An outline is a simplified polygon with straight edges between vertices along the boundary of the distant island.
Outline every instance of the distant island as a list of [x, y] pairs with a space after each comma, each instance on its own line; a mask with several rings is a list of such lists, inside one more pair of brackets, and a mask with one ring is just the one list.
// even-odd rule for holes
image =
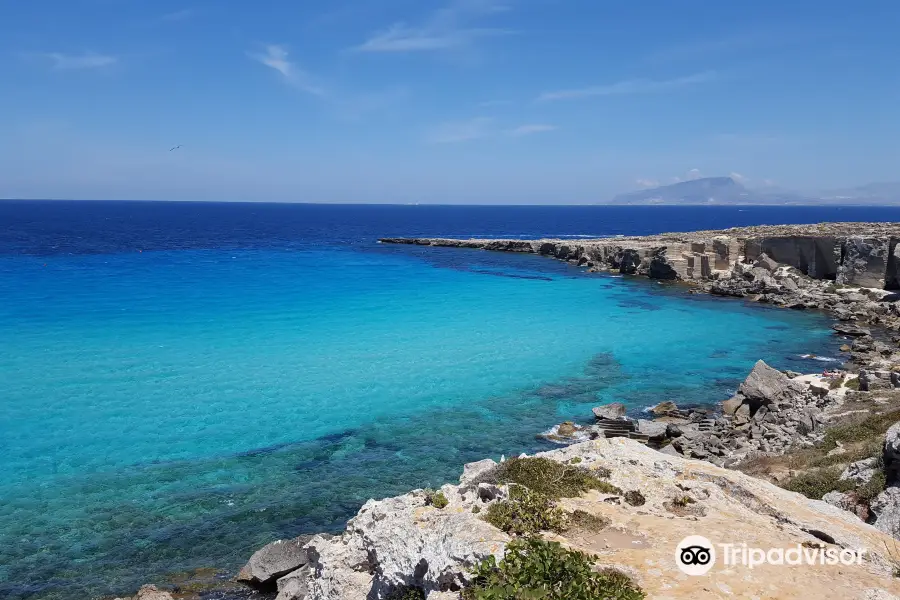
[[733, 177], [706, 177], [617, 195], [608, 203], [615, 205], [821, 205], [884, 205], [900, 203], [900, 183], [872, 183], [857, 187], [814, 194], [805, 194], [773, 188], [751, 189], [732, 178]]

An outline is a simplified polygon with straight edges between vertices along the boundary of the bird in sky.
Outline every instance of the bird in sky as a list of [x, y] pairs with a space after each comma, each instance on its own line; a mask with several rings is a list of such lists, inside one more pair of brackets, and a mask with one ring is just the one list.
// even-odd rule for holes
[[173, 147], [169, 150], [170, 152], [181, 148], [183, 146], [180, 144]]

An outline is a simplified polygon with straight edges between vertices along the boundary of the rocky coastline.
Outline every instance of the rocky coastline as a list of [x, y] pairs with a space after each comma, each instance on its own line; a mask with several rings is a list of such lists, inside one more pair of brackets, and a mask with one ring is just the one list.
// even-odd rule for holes
[[[594, 407], [594, 424], [561, 423], [548, 433], [560, 449], [510, 461], [539, 460], [602, 482], [572, 494], [546, 498], [545, 507], [561, 520], [529, 533], [591, 558], [595, 572], [617, 572], [644, 597], [673, 598], [724, 597], [858, 598], [887, 600], [900, 597], [900, 551], [900, 389], [900, 298], [900, 224], [833, 223], [803, 226], [766, 226], [641, 237], [590, 240], [460, 240], [432, 238], [384, 238], [381, 243], [533, 253], [555, 258], [584, 269], [683, 282], [694, 292], [763, 303], [787, 309], [825, 311], [835, 318], [834, 332], [845, 339], [846, 366], [829, 374], [782, 373], [759, 360], [734, 396], [715, 408], [682, 409], [670, 401], [656, 405], [647, 419], [629, 419], [622, 404]], [[366, 503], [340, 536], [318, 535], [274, 542], [256, 552], [235, 580], [282, 600], [397, 599], [455, 600], [477, 583], [474, 573], [490, 560], [495, 565], [524, 533], [505, 529], [488, 516], [521, 503], [516, 490], [533, 486], [501, 477], [507, 464], [486, 460], [466, 465], [459, 483]], [[866, 559], [856, 568], [799, 570], [771, 568], [713, 571], [705, 577], [688, 577], [677, 570], [671, 554], [680, 539], [699, 532], [711, 539], [771, 548], [795, 543], [810, 548], [866, 548]], [[145, 585], [134, 600], [170, 600], [170, 592]], [[832, 477], [818, 487], [807, 485], [826, 476]], [[769, 462], [785, 461], [780, 471]]]

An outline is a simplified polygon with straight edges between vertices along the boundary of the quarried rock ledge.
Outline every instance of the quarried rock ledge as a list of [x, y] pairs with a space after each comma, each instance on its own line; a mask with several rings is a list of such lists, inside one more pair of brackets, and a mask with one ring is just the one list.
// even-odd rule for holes
[[511, 239], [383, 238], [379, 241], [386, 243], [468, 248], [547, 255], [583, 266], [651, 277], [656, 279], [703, 280], [727, 277], [738, 264], [752, 264], [764, 254], [774, 262], [794, 268], [807, 277], [833, 281], [840, 284], [887, 289], [900, 289], [900, 251], [896, 248], [900, 237], [900, 223], [825, 223], [814, 225], [760, 226], [637, 237], [618, 237], [584, 240], [556, 239], [521, 240]]

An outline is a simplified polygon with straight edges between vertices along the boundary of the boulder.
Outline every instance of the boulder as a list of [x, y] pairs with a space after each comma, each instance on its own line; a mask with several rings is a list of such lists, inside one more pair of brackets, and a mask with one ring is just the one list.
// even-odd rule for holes
[[656, 415], [665, 415], [672, 412], [677, 411], [677, 406], [674, 402], [670, 401], [664, 401], [650, 408], [650, 412]]
[[288, 540], [278, 540], [270, 543], [255, 552], [247, 563], [238, 574], [237, 580], [255, 587], [262, 587], [271, 586], [279, 578], [299, 568], [308, 563], [308, 557], [305, 545], [314, 536], [301, 536]]
[[840, 322], [832, 325], [832, 329], [839, 334], [854, 337], [858, 337], [869, 336], [871, 333], [869, 329], [849, 323]]
[[757, 259], [754, 264], [754, 267], [759, 267], [764, 269], [771, 273], [775, 272], [779, 268], [779, 263], [774, 260], [764, 253], [761, 253]]
[[733, 415], [743, 404], [743, 397], [734, 396], [729, 399], [722, 402], [722, 406], [723, 414], [728, 415]]
[[558, 425], [557, 430], [557, 435], [564, 437], [569, 437], [574, 435], [579, 429], [573, 422], [567, 421]]
[[666, 437], [668, 428], [668, 424], [663, 422], [654, 421], [643, 419], [639, 419], [637, 422], [637, 432], [641, 434], [646, 435], [651, 439], [661, 439]]
[[625, 416], [626, 412], [626, 408], [624, 404], [620, 403], [611, 403], [592, 408], [593, 415], [598, 419], [618, 419]]
[[900, 539], [900, 488], [896, 487], [888, 487], [873, 500], [870, 504], [870, 510], [875, 518], [873, 524], [875, 528], [883, 532], [896, 538]]
[[877, 471], [878, 458], [874, 457], [852, 463], [847, 466], [840, 476], [840, 480], [849, 480], [861, 485], [868, 483], [875, 475]]
[[276, 600], [303, 600], [306, 596], [308, 592], [308, 584], [311, 573], [309, 566], [305, 565], [304, 566], [282, 577], [277, 580], [277, 595]]
[[808, 389], [812, 395], [819, 398], [823, 398], [829, 394], [830, 390], [830, 385], [823, 381], [813, 381], [809, 383]]
[[483, 475], [497, 467], [498, 463], [491, 459], [484, 459], [482, 460], [465, 464], [463, 468], [463, 472], [459, 479], [461, 485], [467, 485], [478, 479]]
[[751, 372], [739, 388], [738, 393], [750, 407], [751, 413], [755, 414], [759, 407], [772, 405], [777, 406], [784, 404], [792, 405], [803, 395], [804, 387], [800, 383], [790, 379], [780, 371], [769, 366], [763, 361], [759, 359]]
[[168, 592], [160, 590], [155, 585], [143, 585], [134, 597], [133, 600], [173, 600], [173, 596]]

